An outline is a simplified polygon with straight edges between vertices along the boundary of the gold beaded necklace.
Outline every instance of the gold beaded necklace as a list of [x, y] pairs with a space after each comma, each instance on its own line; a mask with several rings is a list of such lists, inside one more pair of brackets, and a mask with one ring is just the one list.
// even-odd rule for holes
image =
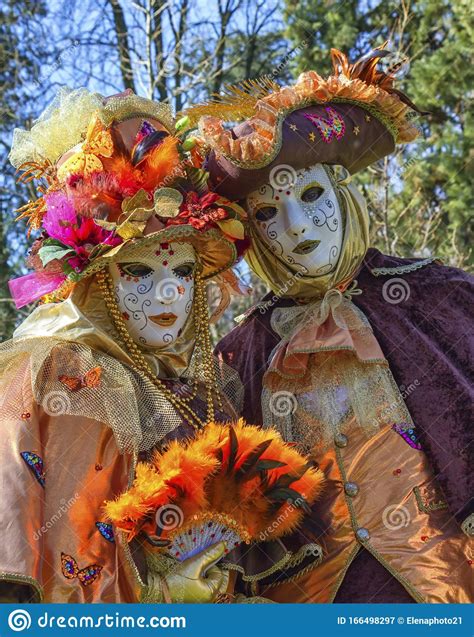
[[[198, 378], [193, 379], [193, 390], [187, 397], [178, 396], [170, 390], [162, 380], [156, 376], [141, 350], [130, 335], [116, 301], [112, 278], [107, 270], [99, 270], [96, 275], [98, 284], [110, 318], [119, 336], [133, 360], [135, 371], [145, 375], [164, 395], [185, 420], [189, 422], [197, 431], [205, 425], [189, 404], [198, 392]], [[209, 326], [209, 316], [205, 282], [201, 276], [201, 267], [197, 264], [195, 272], [195, 280], [193, 318], [195, 326], [195, 336], [196, 340], [195, 351], [196, 367], [201, 369], [206, 389], [207, 415], [207, 422], [215, 421], [214, 392], [215, 390], [218, 407], [222, 408], [222, 402], [217, 382], [217, 377], [214, 364]]]

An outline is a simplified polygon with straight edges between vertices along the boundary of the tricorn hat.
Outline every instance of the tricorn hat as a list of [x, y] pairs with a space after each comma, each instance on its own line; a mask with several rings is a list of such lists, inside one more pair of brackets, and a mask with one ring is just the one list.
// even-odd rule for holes
[[[413, 120], [417, 113], [423, 113], [401, 92], [393, 88], [394, 72], [377, 70], [379, 59], [394, 55], [384, 49], [384, 44], [350, 65], [345, 54], [332, 48], [333, 74], [325, 79], [312, 70], [301, 74], [293, 86], [280, 87], [270, 80], [247, 82], [239, 87], [227, 87], [227, 92], [205, 104], [188, 109], [190, 120], [199, 121], [200, 133], [210, 150], [207, 163], [214, 189], [227, 197], [242, 198], [269, 181], [273, 170], [282, 165], [298, 170], [320, 163], [344, 166], [352, 175], [393, 152], [397, 143], [405, 143], [415, 140], [419, 131]], [[223, 126], [225, 121], [242, 121], [231, 130]]]

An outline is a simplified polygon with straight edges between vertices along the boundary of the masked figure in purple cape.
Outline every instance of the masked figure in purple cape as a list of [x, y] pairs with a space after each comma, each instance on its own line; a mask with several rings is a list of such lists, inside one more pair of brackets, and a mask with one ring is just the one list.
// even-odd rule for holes
[[[471, 281], [464, 272], [441, 264], [435, 258], [407, 259], [387, 256], [369, 247], [368, 216], [365, 202], [351, 176], [392, 153], [396, 144], [412, 142], [419, 132], [412, 122], [417, 110], [407, 97], [393, 88], [393, 78], [376, 68], [386, 53], [381, 47], [352, 65], [342, 53], [332, 50], [334, 74], [324, 79], [313, 71], [302, 74], [291, 87], [260, 86], [258, 91], [236, 91], [216, 102], [190, 110], [190, 117], [200, 117], [200, 131], [210, 150], [207, 164], [215, 190], [229, 197], [241, 197], [248, 212], [251, 245], [246, 257], [251, 268], [272, 290], [217, 347], [221, 357], [238, 371], [245, 388], [244, 417], [252, 422], [279, 427], [285, 437], [309, 451], [327, 476], [327, 487], [309, 519], [286, 546], [301, 558], [282, 574], [272, 574], [271, 556], [262, 553], [259, 560], [268, 562], [268, 575], [252, 591], [280, 602], [467, 602], [472, 599], [472, 468], [468, 453], [472, 440], [472, 344], [470, 315], [474, 300]], [[304, 549], [313, 542], [323, 546], [322, 561]], [[222, 119], [246, 119], [233, 129], [224, 128]]]

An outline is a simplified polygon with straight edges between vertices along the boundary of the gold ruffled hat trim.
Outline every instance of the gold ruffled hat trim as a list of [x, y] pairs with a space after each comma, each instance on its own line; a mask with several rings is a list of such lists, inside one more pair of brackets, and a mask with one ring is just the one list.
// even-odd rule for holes
[[193, 246], [202, 268], [201, 277], [205, 280], [211, 279], [228, 270], [237, 262], [238, 254], [236, 246], [223, 235], [219, 230], [211, 228], [203, 232], [196, 229], [190, 225], [175, 225], [147, 235], [143, 237], [130, 239], [112, 248], [106, 253], [94, 259], [86, 269], [76, 275], [75, 282], [68, 279], [54, 292], [43, 297], [44, 302], [59, 302], [69, 297], [77, 282], [81, 281], [103, 269], [108, 268], [111, 264], [139, 258], [142, 251], [151, 245], [169, 242], [187, 243]]
[[115, 262], [127, 260], [132, 257], [136, 258], [144, 248], [155, 243], [176, 242], [189, 244], [193, 246], [203, 268], [201, 276], [205, 279], [211, 278], [230, 268], [237, 261], [237, 250], [234, 244], [226, 238], [219, 230], [211, 228], [205, 231], [200, 231], [189, 225], [173, 225], [139, 238], [133, 238], [112, 248], [104, 254], [94, 259], [92, 263], [79, 275], [81, 279], [91, 275]]

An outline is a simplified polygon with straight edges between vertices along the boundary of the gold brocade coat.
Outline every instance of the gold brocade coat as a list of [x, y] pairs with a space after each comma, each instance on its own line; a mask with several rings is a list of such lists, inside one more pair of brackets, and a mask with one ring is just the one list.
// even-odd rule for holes
[[314, 510], [313, 519], [320, 519], [321, 532], [311, 539], [320, 543], [323, 549], [323, 559], [317, 567], [289, 581], [259, 589], [259, 593], [277, 602], [296, 602], [328, 603], [333, 601], [349, 567], [359, 550], [366, 549], [396, 578], [417, 602], [438, 603], [467, 603], [473, 601], [472, 558], [472, 540], [463, 534], [457, 522], [450, 514], [435, 481], [425, 455], [421, 450], [411, 447], [401, 435], [388, 425], [368, 440], [360, 429], [355, 428], [346, 436], [339, 433], [332, 448], [315, 459], [327, 477], [325, 494]]

